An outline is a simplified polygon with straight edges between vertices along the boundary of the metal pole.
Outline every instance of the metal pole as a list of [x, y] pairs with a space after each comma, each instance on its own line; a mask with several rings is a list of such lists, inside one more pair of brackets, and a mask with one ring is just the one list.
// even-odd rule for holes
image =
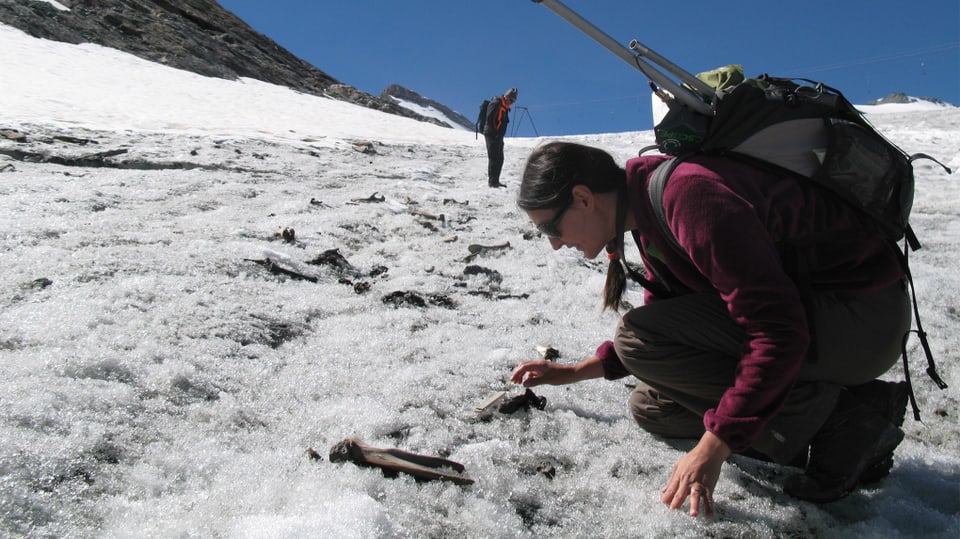
[[682, 81], [692, 86], [711, 102], [716, 94], [716, 89], [696, 77], [644, 45], [635, 39], [629, 43], [629, 48], [640, 56], [648, 58], [656, 64], [662, 67], [679, 78]]
[[[631, 45], [637, 44], [636, 53], [617, 42], [607, 34], [557, 0], [533, 0], [534, 3], [541, 3], [574, 26], [645, 75], [651, 80], [668, 91], [675, 97], [691, 108], [705, 115], [713, 115], [711, 104], [715, 95], [715, 90], [634, 40]], [[657, 63], [664, 62], [663, 67], [699, 90], [705, 95], [701, 95], [677, 83], [643, 60], [641, 52]]]

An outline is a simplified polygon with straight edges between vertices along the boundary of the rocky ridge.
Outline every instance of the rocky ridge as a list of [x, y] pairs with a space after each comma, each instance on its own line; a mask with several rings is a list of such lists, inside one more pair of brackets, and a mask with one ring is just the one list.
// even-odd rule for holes
[[88, 42], [123, 51], [144, 59], [202, 75], [232, 80], [244, 77], [284, 86], [307, 94], [331, 97], [381, 111], [449, 127], [440, 120], [425, 117], [399, 105], [392, 100], [374, 96], [342, 83], [314, 66], [297, 57], [266, 36], [257, 32], [239, 18], [212, 0], [57, 0], [68, 10], [63, 10], [46, 1], [28, 0], [0, 0], [0, 22], [15, 27], [34, 37], [76, 44]]
[[396, 84], [392, 84], [383, 91], [379, 97], [384, 100], [397, 99], [412, 103], [425, 108], [432, 108], [444, 115], [447, 119], [468, 130], [474, 130], [475, 126], [474, 122], [461, 114], [438, 102], [423, 96], [412, 90]]

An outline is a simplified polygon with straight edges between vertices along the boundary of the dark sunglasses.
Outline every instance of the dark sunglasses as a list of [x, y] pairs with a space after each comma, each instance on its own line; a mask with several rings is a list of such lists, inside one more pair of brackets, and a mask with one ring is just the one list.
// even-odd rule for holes
[[542, 234], [553, 238], [557, 238], [561, 236], [558, 227], [565, 215], [565, 214], [572, 205], [573, 197], [571, 196], [563, 207], [556, 213], [552, 219], [546, 222], [537, 224], [536, 227]]

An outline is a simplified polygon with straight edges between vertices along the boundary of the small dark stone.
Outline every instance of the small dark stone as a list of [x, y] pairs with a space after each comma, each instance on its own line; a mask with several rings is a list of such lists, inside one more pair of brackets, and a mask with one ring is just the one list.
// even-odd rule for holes
[[52, 285], [53, 281], [49, 279], [44, 277], [45, 278], [39, 278], [34, 280], [29, 283], [28, 287], [34, 289], [44, 289]]
[[395, 291], [382, 298], [383, 303], [399, 307], [403, 305], [411, 305], [417, 307], [426, 307], [426, 301], [416, 293], [407, 291]]
[[550, 361], [557, 360], [560, 356], [560, 352], [555, 348], [551, 347], [547, 347], [543, 353], [543, 359]]
[[358, 276], [360, 272], [351, 264], [347, 260], [340, 252], [339, 249], [334, 248], [325, 251], [313, 259], [306, 264], [328, 266], [334, 269], [339, 275], [345, 275]]
[[537, 396], [531, 389], [527, 388], [524, 394], [513, 397], [507, 400], [500, 405], [498, 409], [501, 413], [507, 414], [511, 414], [521, 409], [528, 408], [532, 406], [540, 410], [544, 409], [546, 405], [546, 397]]
[[445, 295], [441, 294], [429, 294], [428, 299], [430, 304], [446, 308], [455, 308], [456, 306], [455, 302], [449, 297]]
[[353, 284], [353, 287], [356, 294], [362, 294], [369, 291], [372, 288], [369, 282], [360, 281]]
[[548, 462], [543, 462], [537, 465], [537, 471], [551, 480], [556, 476], [556, 468], [552, 463]]

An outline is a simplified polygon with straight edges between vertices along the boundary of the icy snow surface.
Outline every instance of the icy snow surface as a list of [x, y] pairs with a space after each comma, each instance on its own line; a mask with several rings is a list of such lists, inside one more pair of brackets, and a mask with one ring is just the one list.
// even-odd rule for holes
[[[911, 256], [924, 323], [948, 389], [940, 392], [924, 374], [920, 348], [911, 340], [913, 379], [924, 422], [908, 421], [892, 474], [879, 485], [822, 507], [788, 498], [778, 486], [789, 471], [736, 456], [724, 467], [716, 496], [720, 514], [711, 522], [660, 505], [659, 495], [681, 450], [639, 430], [627, 413], [625, 381], [536, 388], [548, 405], [512, 415], [473, 412], [474, 406], [495, 391], [522, 392], [506, 380], [512, 368], [547, 344], [560, 350], [562, 362], [578, 361], [613, 333], [617, 315], [599, 310], [605, 264], [566, 251], [552, 252], [513, 203], [523, 158], [543, 139], [507, 139], [504, 190], [486, 188], [484, 143], [467, 132], [419, 123], [249, 80], [228, 82], [177, 71], [101, 47], [39, 41], [0, 24], [0, 128], [23, 131], [28, 142], [0, 141], [0, 391], [0, 536], [29, 537], [808, 537], [960, 537], [960, 361], [957, 264], [960, 245], [960, 182], [925, 161], [918, 164], [918, 191], [913, 222], [925, 248]], [[475, 485], [423, 482], [328, 460], [329, 448], [351, 435], [377, 446], [448, 457], [464, 464]], [[960, 168], [960, 110], [945, 109], [877, 115], [874, 122], [898, 144]], [[568, 138], [603, 147], [623, 162], [653, 138], [647, 131]], [[309, 263], [334, 248], [350, 263], [345, 269]], [[384, 302], [392, 292], [410, 292], [426, 300], [424, 306]], [[272, 273], [258, 262], [267, 258], [316, 282]], [[73, 166], [12, 158], [17, 152], [60, 157]], [[510, 245], [471, 256], [470, 245]], [[296, 231], [292, 243], [277, 237], [283, 227]], [[545, 463], [556, 469], [552, 478], [537, 469]], [[307, 458], [311, 447], [324, 459]]]

